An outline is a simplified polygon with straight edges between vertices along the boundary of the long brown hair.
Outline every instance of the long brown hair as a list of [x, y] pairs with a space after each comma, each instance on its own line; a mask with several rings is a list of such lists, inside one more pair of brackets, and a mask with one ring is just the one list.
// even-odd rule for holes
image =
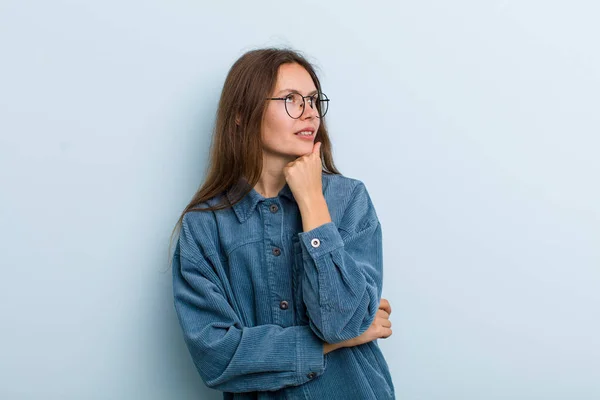
[[[302, 54], [295, 50], [274, 48], [265, 48], [248, 51], [235, 62], [228, 73], [220, 97], [210, 151], [208, 170], [205, 181], [200, 187], [182, 213], [177, 222], [171, 236], [169, 250], [172, 249], [174, 233], [179, 229], [185, 213], [193, 211], [214, 211], [228, 208], [240, 201], [256, 184], [261, 176], [263, 163], [262, 158], [261, 127], [266, 107], [265, 97], [269, 97], [276, 84], [279, 68], [282, 64], [296, 63], [305, 68], [310, 75], [318, 91], [321, 91], [321, 85], [313, 67]], [[323, 173], [340, 174], [333, 162], [331, 144], [324, 119], [322, 119], [314, 141], [322, 142], [320, 150], [323, 163]], [[210, 208], [197, 208], [200, 204], [232, 188], [243, 176], [249, 184], [248, 189], [231, 203], [223, 196], [221, 202]]]

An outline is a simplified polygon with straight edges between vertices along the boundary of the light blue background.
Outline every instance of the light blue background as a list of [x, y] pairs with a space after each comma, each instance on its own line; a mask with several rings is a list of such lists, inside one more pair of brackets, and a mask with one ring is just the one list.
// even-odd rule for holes
[[319, 69], [325, 91], [332, 100], [328, 116], [336, 161], [344, 174], [365, 181], [383, 223], [385, 266], [384, 295], [392, 303], [393, 336], [380, 342], [391, 369], [399, 399], [414, 400], [551, 399], [600, 399], [600, 113], [599, 7], [597, 2], [536, 0], [372, 2], [214, 2], [121, 0], [81, 1], [3, 0], [0, 4], [0, 242], [1, 262], [0, 399], [221, 399], [221, 394], [203, 386], [185, 347], [172, 305], [170, 271], [166, 272], [168, 239], [175, 221], [203, 179], [218, 96], [229, 67], [246, 50], [269, 45], [288, 45], [305, 52]]

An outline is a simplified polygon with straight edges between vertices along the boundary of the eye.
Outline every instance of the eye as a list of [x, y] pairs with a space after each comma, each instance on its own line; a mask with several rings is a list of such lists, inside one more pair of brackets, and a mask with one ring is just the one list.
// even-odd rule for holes
[[297, 104], [299, 100], [299, 96], [298, 95], [294, 93], [289, 93], [285, 98], [287, 103]]

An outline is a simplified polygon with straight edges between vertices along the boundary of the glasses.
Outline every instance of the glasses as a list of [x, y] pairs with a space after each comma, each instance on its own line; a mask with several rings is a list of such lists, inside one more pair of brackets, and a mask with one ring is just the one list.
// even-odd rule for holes
[[314, 109], [316, 104], [318, 114], [318, 118], [323, 118], [327, 112], [328, 108], [329, 100], [325, 94], [320, 92], [307, 96], [302, 96], [301, 94], [293, 92], [284, 97], [265, 98], [268, 100], [284, 100], [285, 109], [287, 113], [291, 118], [296, 119], [300, 118], [303, 115], [305, 108], [307, 98], [311, 108]]

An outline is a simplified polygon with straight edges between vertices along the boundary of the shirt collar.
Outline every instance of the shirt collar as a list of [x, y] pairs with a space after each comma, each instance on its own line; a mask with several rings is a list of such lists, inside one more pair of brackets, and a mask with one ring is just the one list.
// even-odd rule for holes
[[[231, 204], [232, 203], [249, 189], [251, 190], [237, 203], [232, 206], [237, 217], [240, 223], [244, 223], [250, 216], [256, 207], [258, 203], [266, 199], [254, 189], [250, 185], [246, 179], [243, 176], [235, 185], [227, 191], [227, 196]], [[283, 196], [295, 202], [295, 200], [288, 184], [286, 183], [284, 187], [280, 190], [278, 197]]]

